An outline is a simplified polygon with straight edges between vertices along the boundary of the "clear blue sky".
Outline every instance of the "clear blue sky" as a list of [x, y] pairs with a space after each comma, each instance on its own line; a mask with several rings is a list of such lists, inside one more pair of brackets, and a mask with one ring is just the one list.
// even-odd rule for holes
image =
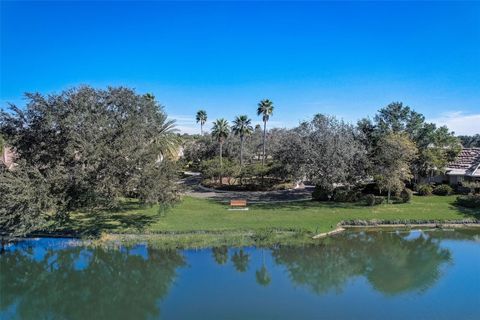
[[352, 122], [364, 116], [373, 116], [376, 110], [392, 101], [402, 101], [424, 114], [432, 121], [447, 124], [458, 133], [480, 132], [480, 3], [411, 2], [391, 3], [284, 3], [237, 3], [83, 2], [1, 2], [1, 106], [5, 107], [7, 101], [23, 105], [22, 92], [38, 91], [44, 93], [55, 92], [80, 84], [89, 84], [94, 86], [123, 85], [134, 87], [140, 92], [152, 92], [185, 131], [194, 131], [193, 114], [200, 108], [206, 109], [211, 119], [224, 117], [230, 120], [237, 114], [246, 113], [260, 121], [255, 115], [256, 103], [264, 97], [273, 100], [276, 107], [270, 126], [292, 126], [316, 113], [332, 114]]

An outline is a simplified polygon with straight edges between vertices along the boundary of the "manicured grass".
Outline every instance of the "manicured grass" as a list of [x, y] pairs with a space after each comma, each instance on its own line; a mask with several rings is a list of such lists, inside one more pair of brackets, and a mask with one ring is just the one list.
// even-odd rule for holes
[[342, 203], [298, 202], [274, 204], [249, 205], [249, 211], [229, 211], [227, 205], [209, 200], [188, 197], [184, 197], [181, 202], [174, 207], [163, 212], [159, 211], [159, 207], [144, 207], [133, 201], [126, 201], [120, 210], [87, 214], [83, 213], [73, 213], [71, 223], [64, 228], [86, 234], [113, 233], [151, 233], [174, 232], [186, 233], [191, 232], [221, 232], [260, 231], [268, 229], [285, 230], [303, 230], [311, 233], [328, 231], [334, 228], [341, 220], [371, 220], [375, 219], [390, 220], [438, 220], [442, 221], [457, 220], [468, 218], [480, 218], [480, 209], [468, 209], [455, 206], [456, 196], [434, 196], [426, 197], [414, 196], [411, 203], [401, 204], [384, 205], [369, 207], [359, 204]]

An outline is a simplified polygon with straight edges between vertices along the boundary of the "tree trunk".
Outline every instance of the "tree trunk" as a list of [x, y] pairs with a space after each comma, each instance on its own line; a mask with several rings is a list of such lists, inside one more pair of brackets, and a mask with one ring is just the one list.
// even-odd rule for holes
[[203, 136], [203, 125], [201, 122], [201, 136]]
[[387, 204], [390, 204], [390, 200], [391, 190], [389, 187], [388, 189]]
[[223, 177], [223, 169], [222, 152], [223, 142], [220, 142], [220, 185], [222, 185], [223, 181], [222, 183]]
[[264, 121], [264, 125], [263, 140], [263, 150], [262, 165], [265, 165], [266, 155], [266, 121]]
[[244, 141], [244, 137], [242, 136], [240, 136], [241, 145], [240, 154], [240, 164], [242, 168], [243, 166], [243, 155]]

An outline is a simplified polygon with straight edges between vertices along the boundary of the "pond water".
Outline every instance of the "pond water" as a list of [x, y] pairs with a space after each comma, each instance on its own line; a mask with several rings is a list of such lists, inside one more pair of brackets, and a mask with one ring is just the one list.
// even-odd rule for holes
[[311, 319], [480, 319], [480, 232], [472, 230], [457, 231], [365, 232], [349, 232], [328, 239], [315, 246], [293, 247], [283, 246], [267, 249], [249, 247], [245, 248], [220, 248], [195, 250], [159, 250], [140, 244], [127, 248], [91, 248], [83, 246], [79, 241], [68, 239], [30, 239], [8, 246], [0, 258], [0, 319]]

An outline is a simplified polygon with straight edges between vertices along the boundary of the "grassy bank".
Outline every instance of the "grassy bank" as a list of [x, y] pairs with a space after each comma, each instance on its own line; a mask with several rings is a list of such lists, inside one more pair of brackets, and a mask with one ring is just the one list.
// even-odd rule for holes
[[158, 207], [144, 207], [133, 201], [125, 201], [120, 209], [110, 211], [73, 214], [70, 222], [58, 231], [73, 232], [86, 235], [113, 234], [139, 234], [146, 235], [158, 234], [158, 239], [186, 244], [188, 246], [196, 241], [204, 244], [220, 242], [227, 242], [232, 239], [254, 241], [263, 235], [269, 239], [276, 239], [280, 241], [285, 237], [294, 234], [310, 235], [333, 230], [340, 221], [351, 220], [414, 221], [447, 221], [480, 218], [480, 210], [462, 208], [455, 205], [456, 196], [436, 196], [424, 197], [414, 196], [411, 203], [367, 207], [362, 204], [341, 203], [301, 202], [249, 205], [249, 211], [229, 211], [227, 205], [204, 199], [185, 197], [174, 207], [162, 212]]

